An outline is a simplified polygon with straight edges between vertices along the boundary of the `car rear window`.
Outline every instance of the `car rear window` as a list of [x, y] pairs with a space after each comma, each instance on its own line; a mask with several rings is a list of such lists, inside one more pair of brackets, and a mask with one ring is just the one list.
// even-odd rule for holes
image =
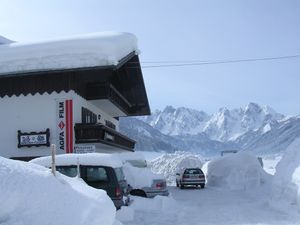
[[56, 170], [61, 173], [69, 177], [76, 177], [78, 172], [77, 171], [77, 166], [56, 166]]
[[103, 182], [108, 181], [108, 176], [105, 168], [101, 167], [87, 167], [86, 170], [86, 178], [87, 182]]
[[199, 169], [186, 169], [184, 173], [184, 174], [188, 174], [192, 175], [193, 174], [203, 174], [203, 172]]

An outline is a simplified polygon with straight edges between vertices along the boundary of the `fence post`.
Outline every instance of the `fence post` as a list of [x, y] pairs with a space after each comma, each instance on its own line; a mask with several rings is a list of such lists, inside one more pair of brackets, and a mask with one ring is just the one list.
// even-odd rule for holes
[[55, 162], [56, 150], [56, 146], [55, 144], [51, 144], [51, 152], [52, 160], [51, 169], [54, 176], [56, 176], [56, 167]]

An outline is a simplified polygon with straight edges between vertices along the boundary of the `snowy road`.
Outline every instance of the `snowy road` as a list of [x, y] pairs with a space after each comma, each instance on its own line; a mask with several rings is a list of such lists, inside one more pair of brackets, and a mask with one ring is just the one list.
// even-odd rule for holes
[[266, 193], [256, 194], [258, 193], [246, 193], [239, 191], [232, 191], [212, 188], [198, 189], [187, 189], [181, 190], [174, 187], [170, 187], [171, 194], [174, 200], [166, 198], [145, 199], [137, 198], [134, 203], [130, 207], [135, 209], [135, 214], [132, 221], [122, 221], [124, 225], [197, 225], [204, 224], [202, 225], [214, 224], [218, 225], [247, 224], [264, 224], [269, 225], [290, 224], [300, 224], [300, 217], [292, 216], [269, 208], [266, 198], [262, 198]]

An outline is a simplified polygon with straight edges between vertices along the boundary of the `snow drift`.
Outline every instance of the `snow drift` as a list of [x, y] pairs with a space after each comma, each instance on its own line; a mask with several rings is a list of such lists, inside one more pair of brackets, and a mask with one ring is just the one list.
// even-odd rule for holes
[[128, 163], [125, 163], [123, 166], [123, 171], [125, 175], [127, 182], [135, 189], [146, 187], [151, 187], [153, 182], [153, 180], [160, 179], [164, 179], [164, 177], [158, 174], [154, 174], [150, 169], [146, 167], [144, 168], [139, 168], [135, 167]]
[[151, 161], [150, 162], [149, 164], [154, 172], [160, 174], [164, 175], [165, 178], [166, 176], [167, 183], [170, 184], [174, 185], [175, 184], [176, 176], [176, 172], [179, 172], [181, 169], [186, 168], [194, 168], [196, 167], [201, 168], [203, 164], [203, 159], [199, 156], [191, 154], [193, 153], [181, 152], [176, 152], [174, 153], [164, 154], [161, 156]]
[[227, 155], [212, 161], [208, 164], [207, 173], [207, 185], [217, 187], [227, 188], [231, 190], [248, 190], [259, 187], [269, 179], [270, 179], [270, 175], [269, 175], [264, 171], [256, 157], [248, 153], [244, 152], [240, 152], [235, 154]]
[[42, 225], [40, 224], [55, 225], [82, 225], [86, 224], [93, 225], [110, 225], [114, 223], [115, 219], [115, 208], [112, 202], [104, 191], [95, 189], [88, 186], [82, 181], [77, 178], [69, 178], [58, 173], [56, 178], [52, 175], [50, 170], [41, 166], [26, 162], [22, 162], [10, 160], [0, 157], [0, 200], [1, 204], [0, 217], [0, 224], [11, 225], [21, 224], [24, 225]]
[[137, 189], [147, 187], [151, 187], [153, 183], [154, 180], [160, 179], [164, 179], [164, 177], [158, 174], [154, 174], [147, 165], [145, 158], [142, 153], [135, 152], [133, 152], [128, 153], [123, 153], [113, 154], [116, 155], [120, 158], [123, 163], [123, 171], [127, 181], [134, 189]]
[[280, 162], [276, 165], [276, 170], [273, 181], [272, 190], [271, 194], [270, 205], [277, 209], [290, 212], [292, 211], [300, 213], [300, 138], [298, 138], [288, 147]]

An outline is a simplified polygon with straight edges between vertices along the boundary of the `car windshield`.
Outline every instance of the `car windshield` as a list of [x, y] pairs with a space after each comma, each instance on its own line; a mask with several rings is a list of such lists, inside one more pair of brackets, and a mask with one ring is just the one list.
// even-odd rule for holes
[[56, 166], [56, 170], [61, 173], [69, 177], [76, 177], [77, 175], [77, 166]]

